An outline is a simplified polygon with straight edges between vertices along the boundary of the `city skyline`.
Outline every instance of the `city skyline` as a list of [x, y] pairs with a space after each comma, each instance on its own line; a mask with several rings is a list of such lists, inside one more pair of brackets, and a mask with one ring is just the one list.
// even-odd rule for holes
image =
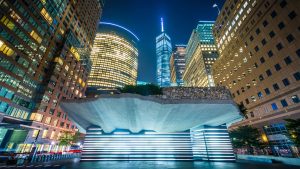
[[[216, 0], [196, 1], [190, 0], [183, 3], [178, 0], [173, 0], [171, 4], [169, 0], [152, 0], [145, 2], [144, 1], [132, 0], [125, 3], [119, 3], [119, 0], [111, 0], [105, 2], [105, 9], [102, 16], [101, 21], [112, 22], [124, 26], [136, 34], [140, 39], [138, 48], [139, 50], [139, 57], [138, 80], [154, 83], [156, 84], [156, 65], [155, 42], [155, 38], [161, 31], [160, 18], [164, 17], [164, 29], [172, 40], [173, 48], [175, 44], [187, 44], [193, 29], [195, 28], [200, 20], [216, 20], [218, 13], [217, 8], [213, 8], [213, 4], [217, 3], [221, 10], [224, 1], [220, 0]], [[180, 11], [188, 9], [190, 12], [180, 12]]]
[[300, 45], [300, 0], [208, 0], [204, 1], [188, 0], [53, 0], [0, 0], [0, 168], [89, 168], [93, 167], [108, 168], [213, 168], [221, 165], [230, 168], [286, 168], [293, 169], [292, 165], [300, 166]]

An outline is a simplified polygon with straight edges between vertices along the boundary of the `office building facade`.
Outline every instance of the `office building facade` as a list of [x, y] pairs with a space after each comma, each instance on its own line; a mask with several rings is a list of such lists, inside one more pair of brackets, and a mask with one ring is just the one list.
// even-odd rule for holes
[[159, 86], [164, 87], [170, 86], [170, 58], [172, 50], [171, 42], [171, 38], [167, 35], [164, 29], [163, 20], [161, 17], [161, 34], [156, 37], [156, 48], [157, 70], [156, 68], [157, 83]]
[[214, 81], [212, 76], [211, 67], [212, 65], [218, 57], [217, 49], [216, 49], [214, 37], [213, 38], [212, 30], [214, 23], [213, 21], [199, 21], [196, 29], [194, 29], [192, 33], [186, 48], [186, 67], [183, 75], [183, 79], [185, 84], [185, 86], [204, 87], [214, 86]]
[[[65, 132], [74, 132], [77, 128], [68, 118], [67, 112], [63, 111], [59, 105], [62, 98], [78, 98], [83, 97], [86, 87], [90, 64], [89, 57], [86, 57], [90, 51], [96, 31], [96, 26], [102, 10], [103, 3], [97, 0], [85, 1], [53, 1], [25, 0], [23, 1], [11, 0], [0, 1], [0, 86], [1, 90], [0, 103], [1, 141], [0, 146], [4, 151], [30, 152], [36, 143], [38, 151], [61, 151], [65, 147], [58, 146], [58, 139]], [[12, 127], [18, 129], [13, 131]]]
[[247, 108], [247, 112], [245, 119], [232, 125], [231, 128], [235, 128], [243, 125], [251, 125], [257, 127], [267, 135], [268, 141], [272, 147], [274, 154], [281, 155], [291, 156], [292, 147], [292, 143], [285, 135], [286, 131], [284, 119], [296, 119], [300, 118], [300, 107], [299, 103], [300, 91], [300, 48], [299, 37], [300, 39], [299, 24], [300, 18], [298, 13], [300, 5], [299, 1], [276, 0], [260, 1], [238, 0], [239, 1], [227, 0], [216, 22], [214, 29], [214, 34], [220, 57], [213, 66], [213, 70], [215, 81], [218, 85], [224, 85], [230, 90], [235, 101], [239, 104]]
[[182, 76], [185, 69], [185, 58], [186, 52], [185, 54], [186, 49], [186, 45], [175, 45], [175, 47], [171, 55], [170, 60], [170, 80], [171, 86], [182, 86], [184, 85]]
[[100, 90], [112, 90], [123, 87], [126, 85], [136, 85], [137, 76], [138, 60], [138, 51], [137, 46], [138, 38], [130, 31], [122, 26], [111, 23], [101, 22], [97, 33], [94, 42], [93, 49], [91, 53], [91, 59], [93, 63], [91, 73], [89, 77], [88, 82], [89, 87], [97, 88]]

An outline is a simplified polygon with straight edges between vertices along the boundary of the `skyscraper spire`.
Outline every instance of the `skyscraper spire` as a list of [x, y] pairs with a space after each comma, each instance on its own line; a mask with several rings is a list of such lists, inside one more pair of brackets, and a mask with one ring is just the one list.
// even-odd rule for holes
[[163, 19], [161, 16], [161, 32], [164, 32], [164, 28]]

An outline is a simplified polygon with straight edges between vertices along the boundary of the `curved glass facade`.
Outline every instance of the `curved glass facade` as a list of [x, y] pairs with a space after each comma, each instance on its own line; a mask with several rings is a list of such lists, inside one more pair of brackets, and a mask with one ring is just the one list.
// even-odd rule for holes
[[93, 48], [91, 54], [91, 59], [93, 64], [90, 75], [88, 81], [89, 87], [96, 87], [99, 89], [106, 90], [113, 89], [127, 85], [135, 85], [137, 77], [137, 67], [138, 51], [135, 44], [134, 40], [131, 39], [119, 32], [118, 31], [120, 28], [113, 25], [105, 25], [103, 29], [101, 24], [100, 29], [96, 35]]

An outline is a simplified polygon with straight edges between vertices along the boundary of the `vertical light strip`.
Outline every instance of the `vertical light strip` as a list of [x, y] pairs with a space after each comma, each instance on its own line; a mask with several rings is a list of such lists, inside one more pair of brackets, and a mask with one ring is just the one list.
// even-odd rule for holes
[[[194, 158], [196, 160], [218, 161], [235, 161], [235, 158], [231, 144], [231, 142], [225, 125], [221, 125], [221, 126], [212, 127], [208, 126], [203, 126], [198, 128], [191, 131], [193, 152]], [[201, 147], [205, 147], [205, 150], [201, 149], [198, 148]]]

